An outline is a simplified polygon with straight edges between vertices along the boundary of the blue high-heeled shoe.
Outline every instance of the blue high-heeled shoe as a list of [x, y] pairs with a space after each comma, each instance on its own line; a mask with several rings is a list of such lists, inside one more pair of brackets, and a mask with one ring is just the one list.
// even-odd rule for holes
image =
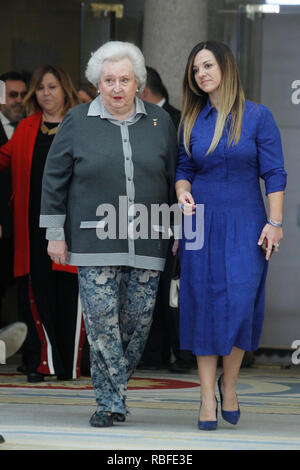
[[238, 409], [234, 411], [227, 411], [223, 410], [222, 405], [223, 407], [223, 396], [221, 390], [221, 386], [222, 378], [223, 374], [219, 377], [218, 382], [218, 387], [220, 396], [221, 406], [221, 414], [224, 420], [228, 422], [233, 425], [236, 425], [240, 418], [240, 411], [239, 402], [238, 405]]
[[[215, 396], [216, 402], [216, 420], [208, 421], [198, 420], [198, 426], [199, 430], [211, 431], [217, 429], [218, 421], [217, 417], [218, 415], [218, 402], [216, 397]], [[201, 408], [201, 403], [200, 405], [200, 410]]]

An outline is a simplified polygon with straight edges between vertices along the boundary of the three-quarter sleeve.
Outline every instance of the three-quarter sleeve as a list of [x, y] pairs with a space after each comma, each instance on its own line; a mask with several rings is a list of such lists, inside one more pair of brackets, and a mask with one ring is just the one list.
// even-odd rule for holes
[[284, 162], [281, 139], [279, 131], [272, 114], [270, 110], [264, 106], [260, 105], [260, 116], [258, 122], [256, 141], [258, 154], [259, 166], [259, 176], [264, 179], [266, 194], [285, 190], [287, 175], [284, 168]]
[[183, 125], [180, 134], [180, 138], [178, 158], [176, 173], [175, 178], [175, 182], [182, 180], [187, 180], [192, 184], [195, 176], [196, 170], [194, 161], [191, 156], [187, 154], [184, 146], [183, 135]]
[[[73, 170], [73, 139], [74, 133], [72, 116], [69, 112], [63, 120], [53, 141], [48, 154], [44, 171], [42, 186], [40, 226], [52, 229], [60, 229], [64, 227], [67, 209], [68, 188]], [[53, 239], [53, 231], [49, 231], [47, 235], [52, 235], [49, 239]], [[61, 231], [59, 231], [59, 239], [62, 239]]]

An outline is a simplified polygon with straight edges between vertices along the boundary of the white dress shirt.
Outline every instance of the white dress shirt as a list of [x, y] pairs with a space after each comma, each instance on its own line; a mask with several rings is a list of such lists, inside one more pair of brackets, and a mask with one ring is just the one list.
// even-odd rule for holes
[[165, 98], [161, 98], [163, 99], [161, 100], [157, 103], [156, 104], [161, 107], [163, 107], [164, 103], [165, 105], [166, 99]]
[[14, 126], [11, 125], [10, 122], [4, 114], [0, 111], [0, 120], [1, 122], [8, 139], [9, 140], [12, 136], [14, 132], [15, 129]]

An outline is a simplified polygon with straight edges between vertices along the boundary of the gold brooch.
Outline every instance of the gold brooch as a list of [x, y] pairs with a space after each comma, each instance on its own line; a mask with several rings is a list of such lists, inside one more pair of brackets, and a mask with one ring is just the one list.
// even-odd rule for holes
[[153, 119], [153, 126], [156, 127], [157, 125], [158, 119], [156, 118], [157, 119]]

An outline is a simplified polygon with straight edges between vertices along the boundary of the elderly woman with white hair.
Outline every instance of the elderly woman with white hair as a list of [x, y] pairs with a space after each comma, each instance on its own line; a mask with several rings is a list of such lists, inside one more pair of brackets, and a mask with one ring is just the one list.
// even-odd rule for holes
[[94, 427], [111, 426], [114, 421], [124, 421], [128, 411], [126, 404], [127, 383], [138, 363], [146, 342], [152, 320], [160, 273], [164, 268], [165, 258], [168, 241], [159, 224], [155, 228], [150, 216], [154, 205], [171, 204], [175, 201], [173, 181], [177, 155], [176, 131], [168, 114], [158, 106], [141, 101], [137, 95], [143, 89], [146, 79], [146, 70], [142, 53], [137, 47], [129, 43], [113, 41], [103, 45], [90, 58], [86, 72], [87, 79], [99, 88], [99, 96], [90, 103], [82, 104], [72, 109], [63, 120], [51, 147], [44, 172], [40, 225], [47, 228], [48, 254], [57, 263], [77, 266], [78, 272], [80, 293], [91, 356], [91, 374], [98, 406], [89, 423]]

